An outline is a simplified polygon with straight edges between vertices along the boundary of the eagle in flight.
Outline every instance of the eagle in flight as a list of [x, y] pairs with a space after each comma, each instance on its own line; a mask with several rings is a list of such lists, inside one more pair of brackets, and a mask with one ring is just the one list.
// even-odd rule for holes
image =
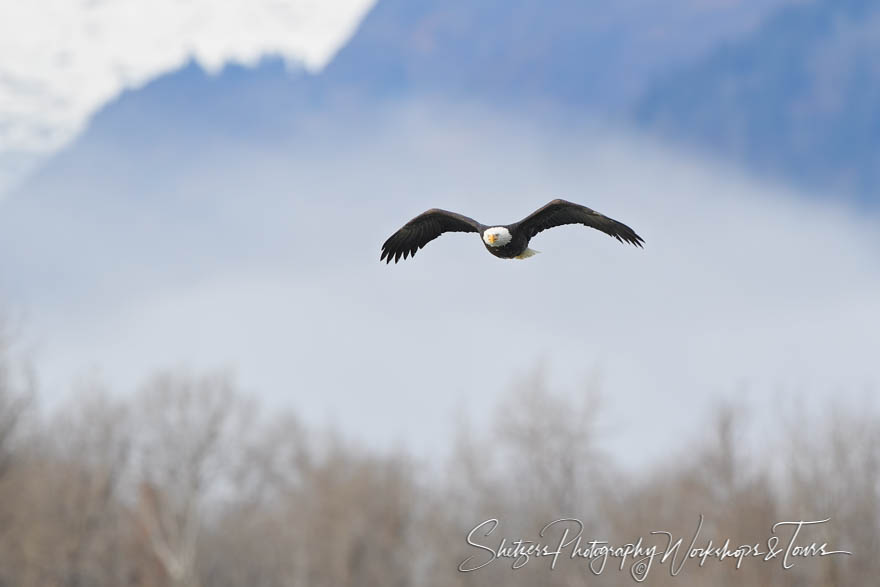
[[541, 231], [561, 225], [580, 224], [597, 229], [623, 242], [642, 247], [644, 241], [628, 226], [582, 205], [559, 199], [555, 199], [517, 223], [506, 225], [487, 226], [463, 215], [435, 208], [416, 216], [386, 240], [382, 247], [381, 260], [397, 262], [415, 254], [428, 243], [446, 232], [472, 232], [480, 234], [486, 249], [496, 257], [508, 259], [522, 259], [530, 257], [539, 252], [528, 248], [529, 241]]

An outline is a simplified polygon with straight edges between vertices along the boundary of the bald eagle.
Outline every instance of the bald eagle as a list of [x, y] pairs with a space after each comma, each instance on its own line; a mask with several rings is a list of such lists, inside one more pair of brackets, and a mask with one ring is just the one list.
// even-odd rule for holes
[[401, 257], [414, 256], [418, 250], [445, 232], [470, 232], [479, 233], [487, 250], [496, 257], [508, 259], [522, 259], [530, 257], [539, 252], [528, 248], [529, 241], [541, 231], [565, 224], [580, 224], [597, 229], [623, 242], [642, 247], [644, 241], [629, 227], [587, 207], [556, 198], [516, 224], [487, 226], [463, 215], [435, 208], [416, 216], [386, 240], [382, 247], [381, 260], [398, 262]]

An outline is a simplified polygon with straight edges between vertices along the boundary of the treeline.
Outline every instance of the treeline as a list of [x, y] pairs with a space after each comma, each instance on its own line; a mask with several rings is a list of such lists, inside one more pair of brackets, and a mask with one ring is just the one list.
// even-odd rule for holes
[[[538, 375], [514, 391], [516, 399], [499, 407], [489, 428], [458, 427], [447, 463], [424, 463], [404, 454], [374, 454], [330, 433], [310, 433], [293, 414], [266, 414], [224, 374], [160, 373], [146, 382], [135, 395], [122, 397], [96, 383], [84, 383], [66, 404], [47, 411], [39, 407], [31, 374], [0, 349], [0, 587], [57, 586], [375, 586], [536, 585], [632, 585], [640, 575], [651, 585], [849, 586], [875, 584], [880, 574], [880, 423], [874, 411], [854, 413], [831, 409], [822, 418], [789, 422], [778, 436], [786, 440], [758, 451], [744, 448], [748, 422], [736, 408], [723, 405], [689, 454], [674, 455], [648, 472], [623, 472], [598, 446], [600, 414], [596, 393], [585, 393], [579, 402], [548, 390]], [[666, 561], [655, 558], [648, 569], [633, 556], [586, 559], [567, 546], [551, 570], [552, 555], [523, 557], [514, 542], [519, 538], [555, 545], [575, 522], [560, 522], [539, 537], [544, 524], [573, 517], [584, 525], [581, 555], [591, 540], [666, 546], [664, 531], [684, 540], [678, 556]], [[784, 557], [745, 556], [739, 546], [756, 544], [765, 549], [775, 522], [830, 519], [827, 523], [803, 528], [796, 544], [827, 543], [827, 550], [850, 550], [853, 555], [792, 556], [793, 568], [784, 569]], [[730, 540], [731, 556], [687, 559], [674, 576], [703, 514], [697, 548]], [[779, 547], [787, 545], [794, 527], [778, 527]], [[495, 559], [502, 536], [507, 538], [505, 556]]]

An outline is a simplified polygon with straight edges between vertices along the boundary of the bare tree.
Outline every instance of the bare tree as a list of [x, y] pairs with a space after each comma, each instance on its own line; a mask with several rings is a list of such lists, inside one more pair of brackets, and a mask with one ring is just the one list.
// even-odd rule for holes
[[20, 496], [24, 487], [23, 478], [25, 477], [32, 451], [25, 437], [25, 426], [32, 421], [32, 411], [35, 385], [33, 373], [26, 361], [14, 356], [12, 338], [9, 334], [6, 323], [0, 315], [0, 585], [12, 584], [20, 571], [25, 566], [17, 532], [22, 527], [23, 513], [20, 507]]
[[[550, 390], [540, 370], [505, 397], [482, 432], [463, 424], [447, 466], [424, 466], [405, 454], [371, 451], [332, 434], [320, 438], [287, 412], [263, 420], [227, 375], [168, 371], [151, 378], [135, 396], [115, 396], [94, 382], [81, 387], [47, 419], [27, 412], [28, 378], [10, 369], [12, 363], [0, 353], [0, 451], [7, 459], [0, 478], [0, 586], [167, 586], [256, 587], [361, 585], [443, 587], [492, 583], [563, 586], [632, 584], [628, 575], [610, 567], [600, 576], [591, 576], [584, 561], [570, 560], [551, 572], [546, 561], [535, 561], [515, 572], [506, 559], [474, 574], [459, 573], [456, 568], [468, 553], [465, 535], [475, 524], [494, 516], [503, 524], [495, 538], [534, 538], [545, 523], [568, 515], [584, 521], [586, 537], [623, 544], [660, 529], [689, 540], [703, 514], [702, 540], [730, 538], [737, 545], [766, 538], [774, 521], [832, 517], [822, 536], [832, 547], [854, 551], [858, 556], [806, 560], [790, 571], [778, 564], [749, 561], [738, 571], [731, 561], [690, 565], [683, 574], [672, 577], [667, 566], [651, 571], [650, 585], [688, 587], [695, 585], [771, 585], [778, 587], [870, 585], [880, 573], [880, 559], [869, 555], [880, 548], [880, 417], [867, 402], [859, 412], [835, 408], [811, 419], [798, 416], [786, 435], [789, 445], [749, 446], [748, 413], [730, 404], [719, 405], [698, 443], [682, 441], [682, 447], [647, 472], [619, 470], [612, 456], [597, 449], [600, 422], [596, 391], [567, 395]], [[787, 463], [786, 474], [772, 478], [780, 463]]]
[[16, 449], [16, 436], [21, 430], [27, 410], [32, 404], [36, 387], [34, 372], [28, 361], [13, 356], [12, 340], [6, 329], [1, 315], [0, 318], [0, 479], [12, 463]]
[[233, 486], [234, 476], [244, 455], [244, 442], [252, 416], [251, 407], [226, 374], [197, 377], [181, 372], [167, 372], [154, 377], [141, 391], [135, 403], [136, 435], [136, 474], [138, 490], [137, 517], [142, 534], [144, 547], [153, 555], [172, 586], [191, 587], [199, 584], [196, 558], [204, 511], [210, 500]]
[[113, 397], [99, 382], [89, 382], [75, 390], [74, 396], [56, 412], [51, 428], [54, 432], [50, 463], [53, 468], [67, 476], [58, 501], [66, 507], [62, 510], [67, 528], [67, 543], [64, 557], [57, 559], [63, 584], [73, 587], [98, 584], [113, 585], [124, 574], [120, 541], [124, 531], [121, 527], [124, 522], [121, 501], [129, 469], [132, 441], [128, 408], [120, 399]]
[[824, 580], [829, 584], [857, 584], [880, 574], [880, 559], [874, 555], [880, 551], [880, 415], [871, 396], [866, 396], [859, 411], [833, 406], [820, 417], [806, 415], [802, 409], [787, 425], [789, 443], [788, 476], [784, 485], [787, 514], [796, 517], [818, 516], [831, 518], [832, 523], [827, 525], [828, 538], [832, 543], [855, 553], [851, 558], [831, 557], [824, 565]]

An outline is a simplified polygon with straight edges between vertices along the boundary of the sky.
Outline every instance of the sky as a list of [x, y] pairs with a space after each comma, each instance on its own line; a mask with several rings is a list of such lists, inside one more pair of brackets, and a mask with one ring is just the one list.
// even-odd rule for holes
[[322, 68], [351, 33], [375, 0], [192, 0], [185, 2], [177, 0], [36, 0], [21, 2], [2, 0], [0, 26], [0, 194], [43, 156], [63, 145], [75, 136], [94, 112], [125, 89], [137, 87], [162, 74], [177, 69], [190, 59], [195, 59], [207, 70], [216, 72], [229, 62], [253, 64], [266, 54], [279, 55], [312, 71]]
[[[416, 103], [398, 108], [361, 130], [348, 126], [343, 143], [327, 135], [300, 137], [311, 147], [306, 155], [230, 149], [202, 173], [166, 179], [168, 186], [185, 185], [200, 222], [190, 226], [188, 212], [162, 204], [163, 184], [124, 213], [145, 219], [131, 239], [112, 232], [108, 219], [67, 232], [62, 226], [34, 236], [56, 261], [38, 257], [43, 266], [66, 266], [49, 290], [25, 276], [4, 288], [18, 293], [27, 321], [28, 344], [37, 355], [42, 386], [51, 400], [79, 392], [75, 382], [98, 378], [115, 390], [130, 392], [158, 368], [179, 367], [194, 370], [229, 369], [244, 388], [270, 406], [291, 408], [313, 426], [332, 426], [354, 441], [378, 448], [402, 447], [421, 457], [445, 453], [457, 419], [464, 416], [482, 428], [522, 376], [543, 367], [555, 391], [575, 396], [596, 386], [603, 397], [603, 447], [631, 467], [645, 466], [699, 435], [713, 406], [724, 399], [745, 405], [770, 430], [783, 422], [792, 403], [857, 402], [880, 381], [880, 366], [873, 355], [880, 326], [880, 278], [877, 235], [869, 220], [833, 202], [815, 200], [779, 184], [761, 182], [692, 153], [676, 150], [640, 136], [573, 127], [563, 132], [484, 110]], [[432, 206], [455, 210], [489, 224], [515, 221], [556, 196], [583, 203], [633, 227], [647, 241], [643, 251], [579, 226], [542, 232], [530, 245], [542, 253], [524, 261], [500, 261], [486, 252], [476, 235], [451, 234], [433, 241], [413, 259], [390, 266], [378, 261], [381, 242], [407, 220]], [[107, 169], [123, 168], [110, 152]]]
[[[605, 400], [603, 445], [633, 467], [657, 461], [674, 444], [699, 435], [712, 404], [724, 398], [749, 405], [771, 431], [793, 401], [860, 401], [880, 383], [880, 366], [875, 357], [880, 326], [880, 249], [875, 225], [836, 199], [811, 196], [630, 131], [544, 124], [538, 117], [506, 115], [489, 106], [413, 100], [276, 144], [215, 144], [210, 152], [157, 174], [144, 153], [101, 152], [102, 180], [70, 185], [90, 172], [61, 176], [35, 202], [83, 198], [59, 213], [47, 206], [25, 223], [0, 232], [0, 296], [8, 313], [23, 317], [24, 346], [33, 352], [44, 400], [50, 403], [79, 392], [79, 384], [97, 377], [113, 390], [129, 393], [159, 368], [230, 369], [245, 389], [270, 405], [292, 408], [309, 423], [334, 425], [351, 438], [376, 447], [404, 446], [416, 454], [433, 455], [448, 448], [455, 420], [463, 416], [483, 426], [522, 376], [543, 367], [554, 386], [573, 396], [597, 385]], [[265, 52], [280, 53], [320, 69], [370, 3], [276, 2], [226, 4], [154, 2], [149, 13], [127, 10], [135, 2], [16, 3], [19, 18], [0, 20], [0, 113], [14, 113], [15, 124], [0, 120], [0, 146], [11, 156], [47, 152], [70, 138], [94, 109], [126, 87], [135, 86], [194, 57], [214, 71], [228, 60], [252, 62]], [[489, 224], [514, 222], [556, 196], [584, 204], [632, 226], [647, 242], [643, 251], [578, 226], [543, 232], [530, 246], [542, 253], [524, 261], [501, 261], [487, 254], [476, 235], [448, 235], [436, 240], [411, 260], [389, 266], [378, 262], [380, 244], [407, 220], [432, 206], [459, 211]], [[101, 185], [130, 186], [129, 193], [100, 193]], [[35, 4], [58, 15], [43, 25]], [[149, 176], [141, 186], [129, 180]]]

